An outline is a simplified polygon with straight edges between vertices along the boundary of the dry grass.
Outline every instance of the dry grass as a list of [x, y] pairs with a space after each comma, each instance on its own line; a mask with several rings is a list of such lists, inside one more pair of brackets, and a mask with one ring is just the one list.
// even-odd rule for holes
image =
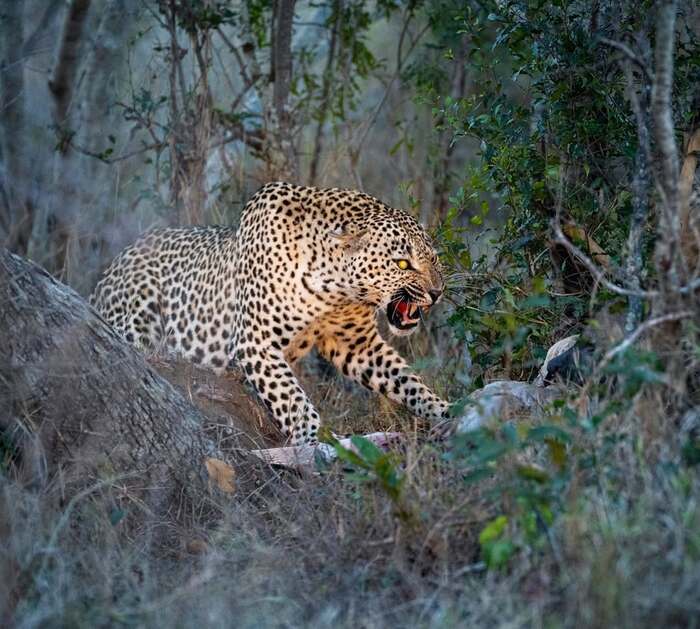
[[[611, 431], [625, 437], [611, 443], [609, 434], [584, 437], [573, 446], [596, 454], [595, 469], [575, 469], [562, 497], [562, 509], [544, 535], [534, 544], [516, 530], [511, 531], [518, 550], [504, 570], [486, 570], [477, 538], [484, 525], [499, 514], [518, 512], [509, 488], [517, 461], [506, 458], [493, 478], [477, 484], [465, 484], [462, 470], [436, 447], [413, 439], [396, 455], [406, 479], [399, 505], [375, 483], [354, 483], [339, 464], [318, 476], [304, 477], [249, 462], [238, 467], [238, 491], [230, 500], [208, 495], [169, 522], [149, 522], [138, 532], [122, 530], [108, 493], [100, 489], [85, 496], [70, 508], [55, 505], [56, 490], [33, 494], [3, 475], [0, 491], [0, 602], [4, 624], [18, 626], [183, 626], [291, 627], [480, 626], [586, 627], [697, 626], [700, 622], [700, 485], [697, 468], [684, 467], [679, 456], [681, 442], [675, 427], [659, 425], [655, 397], [646, 395], [626, 414], [611, 419]], [[316, 394], [326, 413], [348, 427], [411, 428], [404, 417], [378, 409], [376, 400], [360, 397], [333, 381], [319, 385]], [[520, 453], [543, 465], [541, 452]]]

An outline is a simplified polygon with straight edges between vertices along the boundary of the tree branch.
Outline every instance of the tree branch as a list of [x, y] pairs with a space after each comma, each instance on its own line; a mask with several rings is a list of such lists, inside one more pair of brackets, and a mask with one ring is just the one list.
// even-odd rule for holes
[[654, 79], [646, 62], [630, 48], [623, 43], [605, 38], [601, 38], [600, 40], [603, 44], [622, 52], [625, 58], [630, 62], [637, 66], [641, 71], [646, 79], [651, 83]]
[[596, 264], [580, 249], [573, 244], [565, 235], [562, 229], [559, 215], [555, 219], [553, 227], [554, 235], [554, 242], [561, 245], [569, 251], [574, 257], [580, 261], [593, 277], [595, 281], [614, 293], [623, 296], [635, 296], [645, 298], [650, 298], [659, 294], [658, 291], [652, 290], [630, 289], [619, 286], [608, 280], [604, 272], [600, 270]]
[[259, 77], [251, 78], [247, 71], [247, 66], [244, 62], [242, 57], [238, 49], [223, 31], [221, 28], [217, 28], [216, 32], [229, 50], [235, 57], [239, 65], [241, 77], [243, 78], [244, 87], [246, 90], [251, 87], [252, 87]]
[[597, 367], [598, 373], [618, 355], [626, 350], [630, 347], [645, 333], [654, 327], [665, 323], [682, 320], [693, 316], [693, 311], [688, 310], [674, 313], [670, 313], [649, 319], [640, 324], [632, 333], [625, 337], [622, 341], [606, 352]]
[[50, 2], [41, 17], [34, 30], [23, 43], [21, 49], [21, 57], [27, 57], [36, 54], [35, 48], [40, 40], [50, 36], [49, 27], [56, 14], [61, 8], [61, 3], [57, 2]]

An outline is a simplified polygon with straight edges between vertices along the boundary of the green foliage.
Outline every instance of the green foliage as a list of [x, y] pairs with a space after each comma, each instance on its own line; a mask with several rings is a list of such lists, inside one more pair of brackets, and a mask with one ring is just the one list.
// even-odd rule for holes
[[[543, 553], [550, 544], [551, 529], [563, 517], [578, 510], [577, 497], [582, 489], [617, 496], [623, 489], [630, 471], [629, 466], [619, 460], [619, 451], [630, 447], [636, 450], [640, 466], [644, 466], [644, 440], [620, 425], [620, 417], [635, 417], [635, 401], [641, 395], [651, 395], [654, 387], [663, 387], [665, 380], [663, 366], [654, 354], [630, 350], [621, 353], [605, 369], [605, 379], [599, 386], [600, 402], [595, 413], [587, 412], [576, 398], [555, 400], [551, 405], [544, 420], [536, 424], [523, 420], [517, 423], [507, 422], [496, 427], [485, 427], [456, 437], [446, 459], [463, 470], [463, 480], [466, 484], [484, 486], [488, 496], [502, 509], [500, 515], [485, 525], [479, 539], [483, 559], [489, 568], [503, 568], [521, 551]], [[691, 434], [680, 447], [680, 458], [690, 468], [699, 462], [697, 434]], [[672, 479], [682, 473], [675, 464], [666, 469]]]
[[700, 465], [700, 436], [691, 434], [682, 446], [682, 456], [685, 463], [689, 466], [695, 466]]
[[[438, 233], [446, 264], [457, 273], [452, 289], [467, 296], [450, 321], [459, 336], [468, 342], [478, 370], [494, 369], [525, 378], [552, 340], [560, 335], [563, 321], [575, 327], [583, 318], [587, 280], [564, 253], [550, 254], [551, 224], [558, 206], [563, 220], [577, 226], [609, 255], [614, 268], [624, 268], [632, 197], [630, 189], [638, 145], [636, 122], [627, 91], [623, 59], [606, 41], [637, 42], [653, 39], [654, 2], [621, 2], [605, 14], [595, 2], [566, 2], [474, 0], [466, 4], [444, 0], [425, 9], [433, 34], [432, 52], [413, 65], [410, 76], [418, 92], [418, 99], [432, 106], [438, 130], [451, 130], [454, 144], [469, 140], [477, 149], [477, 159], [452, 181], [451, 206]], [[682, 128], [692, 117], [695, 86], [700, 78], [700, 47], [688, 21], [682, 21], [675, 67], [675, 117]], [[453, 64], [463, 64], [471, 84], [463, 98], [454, 97], [446, 79]], [[648, 232], [644, 241], [645, 274], [654, 272], [649, 266], [653, 241]], [[506, 221], [497, 234], [490, 234], [490, 224]], [[651, 64], [650, 51], [642, 46], [640, 56]], [[600, 292], [599, 303], [610, 297]], [[489, 253], [475, 256], [474, 249]]]
[[[551, 297], [543, 278], [538, 276], [532, 277], [523, 269], [513, 267], [504, 274], [484, 274], [486, 280], [478, 289], [478, 302], [469, 300], [456, 308], [449, 320], [458, 338], [463, 339], [469, 344], [474, 370], [475, 385], [480, 385], [484, 374], [496, 365], [499, 371], [505, 370], [518, 379], [529, 379], [536, 371], [551, 343], [552, 330], [565, 315], [565, 311], [578, 311], [584, 306], [577, 297]], [[478, 264], [486, 267], [486, 260], [482, 258]]]
[[[489, 492], [507, 511], [491, 522], [482, 530], [479, 539], [484, 561], [491, 568], [503, 568], [519, 547], [541, 548], [545, 541], [548, 528], [564, 508], [565, 491], [570, 480], [575, 463], [571, 455], [573, 440], [570, 428], [561, 426], [561, 419], [555, 423], [534, 426], [506, 423], [499, 430], [482, 429], [457, 437], [448, 458], [456, 464], [465, 467], [464, 481], [470, 484], [483, 482], [494, 477], [498, 479]], [[523, 463], [527, 453], [533, 463]], [[544, 454], [534, 457], [530, 455], [538, 450]]]
[[500, 568], [506, 565], [515, 551], [515, 546], [512, 540], [507, 537], [507, 531], [508, 517], [501, 515], [490, 522], [483, 528], [479, 536], [479, 542], [485, 562], [489, 568]]
[[329, 436], [324, 441], [333, 447], [339, 460], [349, 466], [350, 470], [345, 476], [349, 481], [360, 483], [376, 483], [394, 504], [400, 516], [404, 512], [402, 491], [405, 479], [398, 469], [398, 461], [392, 453], [386, 452], [364, 437], [355, 435], [351, 437], [352, 448], [346, 448], [336, 438]]

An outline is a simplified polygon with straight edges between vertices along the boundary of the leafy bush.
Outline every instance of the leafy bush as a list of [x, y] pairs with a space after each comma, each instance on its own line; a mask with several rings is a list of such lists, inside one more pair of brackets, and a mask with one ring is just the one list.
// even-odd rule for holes
[[[640, 64], [650, 64], [656, 3], [545, 2], [478, 0], [465, 4], [442, 3], [435, 11], [452, 19], [432, 19], [436, 45], [442, 51], [441, 72], [413, 72], [421, 97], [432, 103], [436, 119], [453, 134], [453, 144], [469, 139], [477, 149], [477, 160], [460, 176], [455, 176], [450, 208], [437, 234], [447, 263], [454, 271], [452, 291], [467, 295], [450, 320], [459, 337], [470, 344], [472, 358], [482, 373], [488, 370], [527, 378], [550, 342], [579, 327], [590, 310], [585, 306], [594, 281], [579, 263], [560, 247], [552, 245], [552, 221], [558, 212], [568, 237], [623, 281], [629, 280], [625, 270], [630, 252], [627, 245], [634, 200], [633, 183], [640, 151], [637, 125], [629, 91], [639, 90], [639, 99], [648, 98], [645, 76], [636, 64], [626, 76], [625, 56], [615, 46], [621, 42], [634, 48]], [[690, 21], [680, 23], [674, 87], [674, 116], [680, 130], [688, 127], [693, 115], [693, 100], [700, 75], [700, 49]], [[471, 82], [470, 94], [460, 99], [447, 95], [443, 70], [453, 63], [465, 63]], [[652, 275], [653, 223], [645, 215], [642, 219], [642, 278]], [[596, 293], [597, 308], [615, 297], [603, 290]], [[505, 220], [504, 228], [492, 233], [493, 220]], [[681, 17], [692, 11], [686, 3], [681, 3]], [[455, 56], [455, 50], [462, 45], [465, 55]], [[464, 242], [471, 239], [473, 253]], [[651, 197], [651, 189], [640, 194]]]

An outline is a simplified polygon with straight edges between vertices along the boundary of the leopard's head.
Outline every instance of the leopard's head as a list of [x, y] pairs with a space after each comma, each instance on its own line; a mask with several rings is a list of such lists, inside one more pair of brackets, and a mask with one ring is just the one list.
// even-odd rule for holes
[[407, 335], [415, 331], [421, 319], [441, 297], [445, 287], [441, 265], [429, 235], [412, 217], [403, 211], [381, 205], [381, 211], [371, 212], [355, 221], [343, 224], [334, 236], [341, 248], [345, 258], [343, 283], [352, 290], [358, 302], [370, 304], [386, 312], [391, 332], [397, 335]]

